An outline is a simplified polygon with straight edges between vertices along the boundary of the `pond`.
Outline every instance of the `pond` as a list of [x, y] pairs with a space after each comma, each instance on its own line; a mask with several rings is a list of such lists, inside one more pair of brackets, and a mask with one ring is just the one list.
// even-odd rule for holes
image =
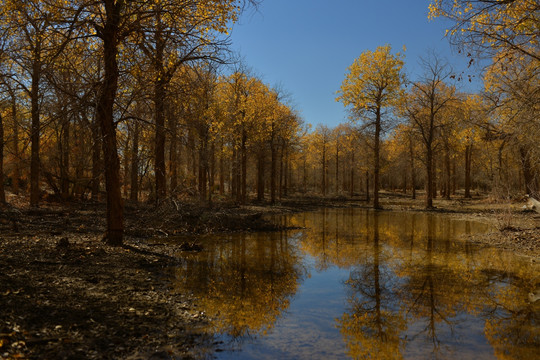
[[194, 293], [201, 308], [212, 320], [207, 332], [215, 338], [215, 352], [209, 356], [219, 359], [342, 359], [346, 358], [407, 359], [430, 358], [489, 359], [493, 358], [524, 359], [538, 358], [540, 350], [540, 302], [530, 304], [528, 297], [539, 281], [539, 265], [509, 252], [491, 248], [480, 248], [462, 239], [464, 235], [489, 231], [489, 226], [478, 222], [461, 220], [447, 215], [354, 209], [326, 209], [321, 211], [277, 217], [275, 221], [300, 229], [270, 233], [242, 233], [203, 237], [204, 250], [196, 254], [181, 254], [183, 264], [175, 270], [174, 281], [176, 291]]

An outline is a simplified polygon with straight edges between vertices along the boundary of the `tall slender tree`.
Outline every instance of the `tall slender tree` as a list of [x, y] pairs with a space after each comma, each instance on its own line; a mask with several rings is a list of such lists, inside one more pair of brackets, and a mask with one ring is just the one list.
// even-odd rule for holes
[[362, 121], [365, 126], [373, 129], [374, 144], [373, 163], [374, 186], [373, 191], [373, 207], [377, 209], [381, 207], [379, 203], [380, 171], [380, 158], [381, 136], [386, 129], [388, 110], [393, 108], [399, 101], [404, 81], [403, 64], [403, 55], [399, 53], [392, 54], [390, 45], [385, 45], [373, 51], [365, 51], [351, 65], [338, 93], [337, 101], [342, 102], [345, 107], [349, 108], [352, 121]]
[[425, 206], [429, 209], [433, 208], [433, 198], [436, 190], [434, 186], [435, 179], [434, 164], [434, 155], [436, 142], [440, 134], [440, 130], [444, 123], [444, 118], [443, 113], [456, 97], [454, 87], [448, 86], [445, 82], [451, 76], [451, 72], [447, 64], [435, 54], [431, 58], [423, 59], [421, 63], [424, 69], [424, 74], [421, 80], [413, 83], [410, 93], [406, 96], [404, 106], [405, 114], [420, 134], [425, 148], [426, 190]]

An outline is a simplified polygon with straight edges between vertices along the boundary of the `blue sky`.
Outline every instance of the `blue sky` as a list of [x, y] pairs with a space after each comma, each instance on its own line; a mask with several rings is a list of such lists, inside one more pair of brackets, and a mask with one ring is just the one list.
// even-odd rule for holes
[[349, 65], [365, 50], [375, 50], [377, 46], [390, 44], [395, 51], [402, 51], [402, 46], [406, 46], [406, 72], [413, 81], [422, 73], [417, 61], [431, 49], [442, 55], [457, 72], [466, 71], [466, 75], [476, 73], [467, 67], [468, 59], [451, 47], [444, 34], [450, 23], [443, 19], [427, 20], [429, 0], [263, 0], [257, 11], [248, 10], [234, 27], [231, 37], [234, 50], [239, 52], [253, 72], [271, 86], [279, 85], [292, 95], [293, 103], [305, 121], [313, 125], [324, 124], [332, 127], [348, 120], [344, 106], [334, 100]]

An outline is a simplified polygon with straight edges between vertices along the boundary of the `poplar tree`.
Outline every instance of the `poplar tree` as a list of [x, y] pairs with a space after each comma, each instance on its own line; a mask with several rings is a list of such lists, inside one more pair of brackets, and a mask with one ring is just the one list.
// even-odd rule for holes
[[380, 182], [379, 178], [380, 168], [380, 156], [381, 136], [389, 119], [387, 118], [388, 110], [393, 108], [399, 101], [404, 81], [403, 64], [404, 57], [401, 53], [392, 54], [390, 45], [385, 45], [373, 51], [364, 51], [353, 63], [348, 69], [346, 76], [343, 81], [336, 100], [342, 102], [350, 111], [352, 121], [362, 121], [364, 126], [373, 129], [374, 144], [373, 163], [374, 186], [373, 191], [373, 206], [376, 210], [381, 207], [379, 203], [379, 192]]

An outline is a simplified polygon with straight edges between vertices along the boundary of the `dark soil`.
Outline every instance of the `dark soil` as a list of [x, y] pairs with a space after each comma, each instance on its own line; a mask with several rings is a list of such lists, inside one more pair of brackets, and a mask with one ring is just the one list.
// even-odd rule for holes
[[[104, 229], [104, 203], [50, 204], [39, 209], [10, 207], [0, 210], [0, 358], [63, 359], [176, 359], [200, 358], [215, 351], [217, 344], [202, 330], [208, 320], [189, 294], [176, 294], [168, 282], [170, 269], [179, 264], [179, 251], [199, 251], [201, 244], [185, 244], [158, 246], [147, 238], [220, 232], [276, 230], [281, 229], [265, 219], [265, 215], [314, 210], [320, 207], [368, 207], [367, 202], [343, 198], [325, 199], [315, 197], [287, 200], [275, 205], [253, 203], [247, 206], [238, 206], [231, 203], [215, 204], [212, 209], [193, 203], [165, 202], [158, 206], [144, 205], [140, 206], [126, 205], [126, 232], [125, 247], [109, 248], [101, 240]], [[439, 200], [434, 211], [492, 223], [494, 228], [507, 229], [469, 239], [476, 242], [509, 249], [537, 260], [540, 253], [539, 213], [521, 211], [521, 203], [508, 204], [491, 203], [488, 199], [462, 200]], [[382, 204], [387, 211], [424, 211], [422, 200], [412, 200], [400, 194], [384, 194]]]
[[174, 358], [198, 358], [201, 351], [212, 346], [210, 340], [197, 330], [205, 321], [204, 314], [200, 313], [189, 294], [170, 293], [167, 278], [167, 268], [175, 264], [175, 259], [165, 254], [155, 252], [147, 246], [129, 238], [124, 248], [113, 248], [104, 246], [96, 235], [69, 234], [69, 237], [50, 235], [3, 237], [0, 243], [0, 315], [0, 358], [72, 359], [116, 359], [120, 358], [147, 359], [160, 355], [159, 359]]

